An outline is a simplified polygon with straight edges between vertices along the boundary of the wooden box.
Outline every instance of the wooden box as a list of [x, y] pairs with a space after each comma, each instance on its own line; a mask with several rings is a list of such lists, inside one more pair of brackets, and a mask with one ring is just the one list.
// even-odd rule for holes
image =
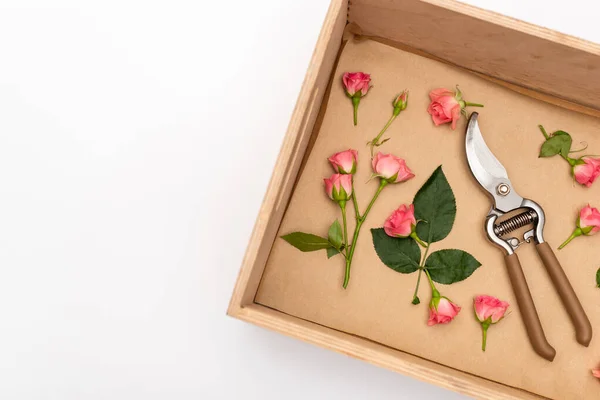
[[[536, 399], [552, 397], [569, 398], [597, 398], [600, 390], [591, 394], [589, 370], [581, 369], [582, 382], [578, 386], [587, 388], [585, 393], [538, 390], [542, 384], [529, 384], [526, 378], [512, 380], [510, 384], [478, 372], [476, 368], [470, 371], [422, 356], [411, 354], [411, 350], [336, 328], [262, 304], [256, 297], [283, 219], [308, 158], [321, 131], [328, 99], [337, 86], [340, 77], [335, 72], [344, 44], [358, 33], [361, 40], [367, 39], [450, 68], [457, 74], [469, 74], [477, 79], [524, 97], [523, 104], [532, 107], [548, 107], [545, 112], [560, 114], [566, 120], [582, 121], [581, 129], [599, 128], [600, 82], [600, 47], [594, 44], [450, 0], [332, 0], [286, 135], [277, 163], [252, 235], [228, 311], [229, 315], [372, 363], [476, 398], [487, 399]], [[584, 305], [594, 300], [590, 283], [568, 271]], [[560, 221], [550, 225], [550, 236], [568, 235], [573, 214], [562, 212]], [[575, 362], [587, 368], [595, 356], [600, 364], [599, 348], [591, 346], [584, 361], [577, 353]], [[552, 202], [552, 196], [535, 192], [527, 194], [545, 206]], [[596, 189], [587, 192], [577, 191], [578, 200], [600, 198]], [[487, 247], [480, 225], [473, 228], [478, 236], [477, 246]], [[593, 324], [600, 321], [600, 314], [586, 306]], [[479, 210], [473, 220], [482, 222], [487, 210]], [[569, 326], [565, 313], [558, 313], [556, 319]], [[541, 364], [546, 370], [531, 373], [559, 373]], [[586, 136], [587, 141], [597, 145], [596, 152], [600, 145], [593, 137]], [[518, 325], [520, 317], [515, 306], [513, 318]], [[593, 266], [591, 260], [586, 260], [587, 275]], [[471, 92], [469, 101], [478, 101], [476, 92]], [[529, 351], [528, 342], [522, 342], [523, 351]], [[553, 209], [551, 214], [557, 221], [559, 212]], [[494, 248], [495, 255], [501, 264], [501, 254]], [[546, 165], [559, 171], [563, 165]], [[546, 322], [546, 329], [551, 331], [553, 322]], [[306, 254], [297, 252], [294, 257], [301, 258]], [[495, 267], [499, 277], [505, 272]], [[426, 92], [429, 88], [410, 88]], [[339, 290], [337, 280], [331, 287]], [[367, 97], [363, 102], [375, 101]], [[455, 135], [462, 135], [460, 127]], [[521, 191], [528, 191], [521, 183]], [[383, 88], [386, 82], [377, 82]], [[570, 336], [564, 341], [574, 341]]]

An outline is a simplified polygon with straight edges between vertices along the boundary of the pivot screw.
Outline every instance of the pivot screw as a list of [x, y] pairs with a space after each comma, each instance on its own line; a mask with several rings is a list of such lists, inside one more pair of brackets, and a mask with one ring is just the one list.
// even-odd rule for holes
[[502, 183], [497, 186], [497, 194], [503, 196], [505, 196], [509, 194], [510, 193], [510, 189], [509, 185], [505, 184], [506, 183]]

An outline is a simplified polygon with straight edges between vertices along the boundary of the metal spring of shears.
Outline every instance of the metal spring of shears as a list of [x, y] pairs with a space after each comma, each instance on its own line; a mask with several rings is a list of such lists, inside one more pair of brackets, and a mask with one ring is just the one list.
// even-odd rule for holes
[[538, 217], [537, 213], [533, 210], [530, 210], [514, 216], [500, 223], [494, 227], [494, 233], [499, 236], [502, 236], [518, 229], [529, 224], [533, 223], [537, 221]]

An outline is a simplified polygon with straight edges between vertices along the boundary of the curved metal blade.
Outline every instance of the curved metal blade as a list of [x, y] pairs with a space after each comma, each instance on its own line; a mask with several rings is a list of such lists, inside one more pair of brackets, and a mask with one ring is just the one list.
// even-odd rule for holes
[[481, 186], [489, 193], [494, 200], [496, 209], [506, 212], [520, 207], [523, 200], [513, 189], [505, 168], [497, 159], [487, 146], [482, 136], [478, 123], [478, 113], [473, 111], [468, 123], [466, 135], [466, 150], [467, 160], [472, 173]]

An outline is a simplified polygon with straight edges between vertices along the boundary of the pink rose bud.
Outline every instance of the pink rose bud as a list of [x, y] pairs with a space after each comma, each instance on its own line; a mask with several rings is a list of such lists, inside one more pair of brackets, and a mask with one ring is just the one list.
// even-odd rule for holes
[[347, 96], [352, 99], [353, 109], [353, 122], [356, 127], [358, 120], [358, 106], [362, 97], [366, 95], [370, 87], [370, 75], [362, 72], [357, 72], [351, 73], [345, 72], [342, 79]]
[[474, 298], [474, 305], [475, 315], [482, 327], [483, 337], [482, 346], [482, 350], [485, 351], [487, 338], [487, 331], [490, 325], [495, 324], [503, 318], [509, 305], [509, 303], [500, 300], [494, 297], [485, 295], [479, 295]]
[[353, 187], [352, 186], [352, 175], [340, 174], [334, 174], [328, 179], [324, 179], [325, 187], [327, 195], [333, 200], [337, 202], [344, 202], [350, 199], [352, 194]]
[[350, 97], [362, 97], [366, 95], [370, 87], [370, 82], [371, 80], [370, 75], [362, 72], [356, 72], [352, 73], [346, 72], [343, 76], [343, 83], [345, 87], [346, 94]]
[[457, 305], [447, 298], [440, 295], [438, 291], [434, 289], [429, 306], [429, 319], [427, 325], [432, 326], [438, 324], [445, 324], [450, 323], [454, 319], [461, 309], [461, 307]]
[[394, 115], [398, 115], [399, 113], [407, 108], [408, 96], [408, 91], [404, 90], [401, 94], [397, 96], [393, 103], [394, 109]]
[[564, 243], [559, 246], [559, 250], [563, 248], [568, 244], [575, 238], [582, 235], [592, 235], [600, 231], [600, 211], [592, 206], [588, 205], [580, 210], [579, 216], [577, 220], [577, 226], [571, 235]]
[[340, 174], [353, 174], [356, 172], [357, 160], [358, 152], [355, 150], [350, 149], [345, 151], [337, 153], [333, 155], [328, 159], [335, 171]]
[[462, 110], [468, 106], [484, 107], [480, 104], [467, 102], [462, 99], [462, 94], [458, 88], [456, 93], [443, 88], [439, 88], [431, 91], [429, 94], [431, 102], [428, 108], [428, 112], [431, 116], [433, 121], [436, 126], [447, 123], [451, 123], [452, 130], [456, 128], [456, 123], [460, 118]]
[[572, 170], [573, 175], [575, 179], [578, 183], [587, 187], [590, 187], [593, 183], [600, 175], [600, 159], [591, 157], [583, 157], [578, 160], [576, 160]]
[[415, 176], [406, 164], [405, 160], [402, 159], [391, 154], [385, 154], [378, 152], [372, 160], [372, 164], [374, 175], [389, 183], [398, 183], [406, 181], [414, 177]]
[[413, 232], [417, 224], [414, 214], [414, 206], [412, 203], [410, 206], [402, 205], [392, 213], [392, 215], [384, 222], [384, 230], [388, 236], [404, 238], [409, 237]]

